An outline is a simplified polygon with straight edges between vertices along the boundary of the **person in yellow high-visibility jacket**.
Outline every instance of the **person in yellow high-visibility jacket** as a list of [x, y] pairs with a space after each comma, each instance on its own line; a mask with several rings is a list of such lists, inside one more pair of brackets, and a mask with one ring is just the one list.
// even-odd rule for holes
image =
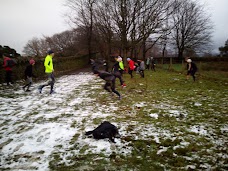
[[51, 50], [49, 50], [44, 62], [45, 70], [46, 75], [47, 73], [48, 79], [48, 83], [45, 84], [40, 86], [39, 87], [38, 89], [41, 94], [43, 87], [48, 86], [50, 85], [51, 87], [50, 94], [51, 94], [55, 91], [53, 90], [55, 81], [54, 74], [53, 60], [52, 59], [54, 56], [54, 52]]
[[123, 75], [124, 67], [123, 60], [122, 62], [122, 57], [118, 56], [117, 60], [119, 63], [119, 71], [121, 74], [122, 75]]

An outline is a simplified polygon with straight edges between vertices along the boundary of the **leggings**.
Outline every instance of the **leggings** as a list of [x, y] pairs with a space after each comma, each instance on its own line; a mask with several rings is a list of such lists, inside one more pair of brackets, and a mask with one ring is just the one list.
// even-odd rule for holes
[[26, 82], [28, 83], [22, 88], [26, 88], [26, 86], [28, 91], [33, 82], [32, 81], [32, 77], [27, 77]]
[[48, 82], [45, 84], [40, 86], [41, 89], [46, 86], [49, 86], [50, 84], [51, 88], [51, 92], [53, 89], [55, 81], [54, 74], [53, 73], [49, 73], [47, 74], [48, 78]]
[[[113, 92], [119, 96], [120, 96], [120, 93], [119, 92], [115, 90], [115, 79], [111, 81], [106, 81], [106, 84], [104, 85], [104, 89], [108, 91], [109, 92]], [[110, 89], [111, 87], [111, 91]]]
[[196, 77], [195, 79], [195, 75], [196, 71], [189, 71], [188, 70], [187, 75], [191, 75], [192, 76], [194, 81], [195, 81]]
[[12, 80], [12, 71], [10, 70], [8, 71], [6, 71], [5, 79], [7, 83], [8, 86], [10, 84], [8, 83], [13, 83]]
[[124, 81], [123, 81], [121, 72], [117, 71], [115, 73], [114, 71], [114, 76], [119, 79], [120, 83], [120, 85], [123, 85]]
[[129, 67], [128, 73], [132, 76], [130, 77], [133, 78], [133, 73], [132, 75], [133, 71], [132, 69], [131, 71]]
[[144, 78], [144, 70], [139, 70], [139, 73], [142, 78]]

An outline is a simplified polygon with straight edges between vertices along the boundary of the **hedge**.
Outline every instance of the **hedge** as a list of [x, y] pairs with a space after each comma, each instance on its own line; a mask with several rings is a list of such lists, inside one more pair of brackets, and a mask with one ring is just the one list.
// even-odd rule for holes
[[[72, 72], [78, 69], [88, 66], [89, 62], [89, 56], [87, 55], [83, 56], [79, 56], [81, 57], [74, 56], [70, 57], [54, 57], [53, 59], [53, 63], [55, 71], [55, 74], [56, 76], [61, 75], [65, 73]], [[24, 71], [27, 65], [29, 65], [29, 60], [31, 60], [27, 57], [20, 57], [14, 59], [17, 63], [13, 68], [13, 76], [12, 76], [14, 81], [24, 79]], [[41, 79], [45, 77], [44, 68], [44, 64], [43, 66], [44, 60], [44, 58], [33, 58], [36, 62], [36, 64], [34, 66], [33, 72], [37, 77]], [[5, 80], [5, 71], [3, 67], [1, 67], [0, 72], [0, 83], [3, 83]], [[1, 57], [0, 62], [2, 64], [3, 64], [3, 60]]]

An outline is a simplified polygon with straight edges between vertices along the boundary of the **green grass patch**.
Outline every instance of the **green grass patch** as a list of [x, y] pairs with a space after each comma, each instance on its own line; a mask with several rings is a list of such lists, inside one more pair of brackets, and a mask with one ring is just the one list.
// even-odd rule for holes
[[[81, 90], [90, 90], [90, 85], [86, 85], [79, 90], [75, 90], [65, 101], [77, 103], [71, 109], [79, 112], [89, 108], [91, 114], [77, 118], [73, 113], [65, 113], [47, 120], [43, 117], [36, 118], [33, 122], [37, 124], [47, 122], [56, 122], [69, 119], [73, 119], [70, 124], [72, 129], [76, 128], [78, 130], [72, 137], [69, 142], [69, 147], [61, 144], [55, 146], [56, 151], [51, 154], [50, 159], [49, 168], [54, 171], [93, 170], [114, 170], [126, 171], [131, 170], [139, 171], [144, 170], [211, 170], [227, 170], [227, 128], [228, 118], [227, 114], [228, 108], [227, 103], [228, 99], [227, 90], [227, 72], [209, 69], [207, 71], [200, 69], [195, 83], [192, 79], [186, 80], [186, 71], [181, 64], [175, 64], [171, 70], [167, 64], [162, 70], [159, 65], [156, 72], [145, 70], [145, 78], [140, 78], [140, 76], [134, 72], [134, 78], [130, 78], [130, 75], [124, 74], [123, 78], [128, 87], [122, 88], [119, 84], [119, 79], [116, 80], [116, 88], [122, 96], [123, 100], [118, 100], [117, 96], [112, 96], [101, 87], [105, 83], [101, 80], [97, 82], [93, 83], [93, 87], [88, 96], [82, 98], [91, 98], [91, 101], [83, 101], [79, 103], [75, 102], [75, 99]], [[90, 127], [96, 127], [105, 120], [114, 123], [118, 126], [122, 136], [120, 140], [107, 151], [103, 150], [97, 151], [96, 140], [91, 146], [88, 142], [93, 141], [84, 137], [83, 133]], [[50, 113], [56, 109], [51, 109], [44, 112]], [[30, 116], [35, 116], [36, 112], [32, 111]], [[23, 126], [18, 129], [23, 132]], [[24, 116], [28, 121], [29, 115]], [[18, 123], [24, 124], [19, 119]]]

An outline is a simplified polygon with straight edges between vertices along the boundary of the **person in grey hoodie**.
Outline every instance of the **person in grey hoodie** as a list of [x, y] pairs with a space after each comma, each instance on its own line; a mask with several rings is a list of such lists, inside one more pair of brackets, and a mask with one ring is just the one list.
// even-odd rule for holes
[[139, 73], [142, 78], [144, 78], [144, 76], [145, 64], [143, 60], [138, 60], [139, 64]]

